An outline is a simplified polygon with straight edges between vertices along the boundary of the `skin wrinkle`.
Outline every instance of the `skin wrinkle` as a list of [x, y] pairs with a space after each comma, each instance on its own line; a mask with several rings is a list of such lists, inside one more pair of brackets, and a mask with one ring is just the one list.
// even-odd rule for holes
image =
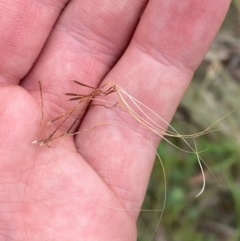
[[[130, 212], [128, 207], [133, 205], [137, 208], [134, 209], [139, 209], [140, 211], [141, 206], [137, 206], [136, 204], [135, 198], [133, 198], [133, 195], [127, 189], [123, 189], [116, 180], [112, 179], [110, 175], [109, 177], [109, 173], [112, 174], [110, 173], [118, 174], [116, 175], [123, 177], [121, 176], [125, 174], [120, 172], [122, 171], [114, 170], [111, 171], [107, 170], [96, 170], [99, 176], [105, 180], [105, 184], [109, 187], [110, 190], [114, 190], [115, 193], [116, 191], [116, 197], [121, 200], [121, 197], [125, 199], [126, 201], [126, 202], [120, 210], [123, 211], [127, 212], [129, 216], [133, 218], [135, 220], [138, 215], [132, 215], [131, 209]], [[112, 208], [116, 210], [119, 209], [113, 205], [109, 205], [110, 208]], [[100, 205], [104, 205], [104, 206], [108, 207], [108, 205], [104, 204], [105, 203], [100, 203]], [[111, 183], [111, 185], [108, 184]], [[130, 183], [127, 184], [130, 185]]]
[[[178, 59], [181, 55], [182, 57], [182, 52], [179, 50], [173, 51], [175, 56], [174, 55], [174, 59], [172, 55], [168, 54], [162, 54], [160, 55], [159, 51], [152, 47], [151, 43], [146, 43], [146, 42], [143, 44], [137, 41], [137, 39], [134, 39], [133, 44], [135, 45], [134, 47], [138, 48], [140, 52], [147, 56], [147, 55], [153, 60], [164, 66], [165, 66], [169, 68], [178, 70], [180, 72], [184, 69], [185, 71], [187, 64], [188, 66], [188, 61], [179, 61], [175, 59]], [[189, 71], [190, 72], [192, 72], [192, 68], [190, 66]]]
[[[38, 55], [33, 56], [35, 49], [39, 48], [39, 52], [41, 49], [41, 44], [44, 43], [47, 38], [47, 35], [45, 35], [45, 40], [43, 41], [42, 31], [35, 27], [41, 23], [41, 29], [48, 30], [51, 22], [44, 20], [48, 17], [56, 15], [56, 10], [52, 11], [50, 8], [46, 9], [43, 5], [37, 6], [31, 1], [15, 1], [11, 8], [11, 11], [8, 11], [9, 7], [4, 6], [0, 7], [4, 9], [5, 13], [1, 15], [2, 17], [2, 21], [0, 26], [0, 30], [5, 27], [1, 32], [8, 33], [1, 36], [0, 48], [4, 50], [1, 51], [4, 61], [0, 62], [1, 70], [1, 81], [0, 85], [4, 85], [8, 82], [14, 83], [18, 79], [23, 78], [27, 71], [29, 71], [33, 64]], [[25, 34], [25, 38], [28, 38], [28, 45], [19, 45], [22, 41], [22, 37], [21, 37], [24, 32]], [[28, 65], [25, 64], [30, 59], [32, 59], [32, 63]], [[39, 16], [42, 16], [46, 17], [40, 19]], [[5, 53], [9, 53], [6, 58]], [[22, 70], [19, 72], [15, 70]], [[32, 17], [31, 21], [28, 20]], [[27, 34], [31, 32], [31, 35]], [[28, 48], [28, 51], [25, 49]]]
[[[173, 93], [175, 86], [178, 85], [178, 88], [183, 88], [184, 85], [187, 83], [182, 81], [176, 83], [175, 79], [180, 78], [184, 79], [188, 78], [191, 73], [185, 72], [184, 73], [175, 67], [166, 66], [156, 60], [151, 58], [151, 56], [142, 54], [134, 45], [128, 58], [129, 60], [133, 56], [138, 60], [133, 63], [127, 63], [126, 66], [131, 65], [132, 67], [125, 75], [123, 79], [133, 79], [136, 75], [140, 76], [144, 79], [152, 78], [160, 80], [159, 82], [155, 81], [150, 83], [145, 83], [146, 86], [143, 90], [137, 81], [132, 83], [127, 91], [129, 93], [141, 93], [141, 98], [143, 103], [146, 104], [146, 100], [144, 99], [149, 99], [149, 96], [152, 96], [151, 101], [151, 109], [157, 113], [158, 111], [168, 109], [168, 106], [159, 106], [159, 103], [168, 103], [168, 105], [175, 104], [170, 102], [168, 96], [166, 96], [164, 92], [160, 91], [163, 89], [168, 89], [170, 93]], [[162, 114], [162, 119], [167, 119], [166, 115]], [[158, 85], [161, 80], [161, 86], [159, 91]], [[168, 71], [164, 71], [167, 67]], [[136, 95], [133, 96], [136, 98]]]
[[[87, 8], [86, 6], [80, 11], [84, 11], [84, 15], [78, 20], [81, 20], [86, 28], [90, 29], [99, 36], [102, 36], [109, 32], [110, 28], [112, 31], [111, 32], [118, 30], [124, 29], [123, 26], [127, 27], [131, 27], [133, 19], [136, 24], [137, 21], [136, 14], [137, 13], [140, 13], [140, 10], [145, 0], [141, 1], [137, 5], [133, 0], [132, 4], [126, 1], [117, 1], [113, 2], [105, 0], [100, 3], [99, 5], [99, 1], [90, 1], [94, 5], [89, 4]], [[131, 12], [133, 9], [136, 13], [134, 14], [126, 16], [125, 12]], [[123, 20], [116, 23], [109, 21], [114, 18], [116, 19]], [[109, 38], [114, 38], [117, 36], [112, 35], [108, 35]], [[109, 28], [108, 32], [105, 28]], [[92, 24], [94, 21], [94, 25]], [[74, 15], [74, 8], [73, 13]]]
[[[146, 25], [152, 26], [150, 29], [145, 27], [145, 33], [141, 30], [137, 30], [136, 37], [136, 41], [140, 43], [140, 45], [146, 45], [146, 49], [150, 52], [153, 51], [152, 53], [156, 58], [160, 58], [159, 62], [164, 57], [169, 61], [170, 59], [174, 60], [173, 64], [177, 65], [181, 70], [188, 68], [192, 71], [194, 71], [198, 63], [189, 62], [189, 57], [187, 53], [191, 54], [193, 51], [197, 54], [201, 53], [202, 49], [195, 48], [197, 46], [201, 46], [201, 44], [196, 44], [206, 40], [206, 36], [202, 30], [204, 29], [208, 29], [206, 25], [202, 23], [202, 13], [200, 12], [198, 17], [193, 9], [196, 4], [195, 2], [182, 5], [180, 4], [176, 5], [173, 7], [171, 2], [165, 4], [166, 6], [166, 11], [170, 14], [166, 14], [161, 23], [155, 21], [155, 16], [154, 12], [144, 23]], [[203, 14], [206, 15], [206, 23], [211, 22], [214, 17], [215, 11], [212, 11], [213, 14], [206, 14], [206, 9], [203, 8], [204, 11]], [[145, 39], [144, 43], [138, 36], [142, 36], [144, 34], [150, 36], [152, 40]], [[159, 25], [155, 27], [161, 30], [161, 35], [153, 36], [154, 33], [158, 34], [158, 32], [152, 30], [156, 24]], [[157, 48], [152, 47], [160, 44], [162, 45]], [[188, 9], [187, 14], [185, 10], [190, 8], [192, 10], [190, 12]], [[194, 46], [193, 49], [188, 49], [192, 47], [190, 46]], [[171, 38], [171, 42], [167, 41]], [[184, 32], [184, 35], [179, 33]], [[186, 55], [181, 54], [186, 52]], [[182, 63], [185, 63], [184, 67]], [[193, 7], [188, 7], [190, 5]], [[168, 9], [171, 8], [171, 11]], [[188, 43], [190, 44], [183, 44]]]
[[[115, 52], [115, 56], [120, 57], [121, 53], [126, 46], [122, 47], [118, 47], [119, 44], [113, 42], [119, 41], [119, 39], [115, 39], [115, 35], [111, 34], [114, 31], [112, 30], [116, 31], [116, 29], [124, 29], [123, 27], [118, 27], [116, 28], [116, 23], [111, 24], [111, 26], [109, 23], [109, 19], [114, 15], [112, 7], [110, 12], [106, 10], [98, 17], [99, 8], [102, 8], [102, 3], [100, 7], [98, 3], [98, 5], [95, 11], [96, 12], [95, 17], [97, 21], [94, 24], [94, 29], [92, 25], [89, 26], [87, 25], [88, 21], [85, 21], [89, 18], [88, 17], [83, 18], [84, 16], [81, 17], [82, 23], [80, 23], [76, 24], [76, 22], [70, 23], [72, 26], [80, 24], [81, 27], [75, 28], [73, 30], [69, 30], [72, 32], [77, 30], [77, 32], [81, 29], [86, 29], [88, 33], [93, 34], [93, 37], [87, 37], [87, 40], [91, 40], [95, 37], [99, 38], [100, 39], [96, 42], [101, 42], [105, 40], [105, 44], [99, 44], [104, 46], [107, 42], [110, 43], [107, 48], [105, 46], [104, 49], [111, 49], [111, 53], [113, 48], [113, 47], [110, 46], [114, 44]], [[119, 17], [123, 15], [123, 11], [119, 11], [118, 6], [113, 5], [115, 9], [116, 7], [116, 13], [119, 14]], [[89, 11], [89, 9], [84, 9], [84, 8], [80, 11], [85, 11], [87, 17], [90, 13], [92, 14], [92, 11]], [[119, 21], [117, 24], [121, 26], [126, 21], [124, 18], [124, 21]], [[86, 45], [90, 47], [88, 47], [92, 52], [91, 47], [88, 43], [84, 41], [85, 46]], [[107, 31], [106, 26], [110, 26]], [[68, 29], [72, 29], [66, 26], [65, 28]], [[85, 37], [85, 39], [88, 34], [85, 33]], [[124, 40], [127, 45], [128, 41]], [[117, 46], [120, 50], [116, 50]], [[79, 34], [79, 36], [84, 35], [84, 34]], [[90, 20], [91, 23], [94, 20]], [[116, 54], [116, 53], [120, 52], [116, 56]], [[99, 28], [98, 24], [100, 24]], [[109, 4], [108, 0], [107, 3]], [[101, 30], [104, 29], [104, 31]], [[112, 27], [115, 26], [114, 28]], [[113, 37], [114, 39], [111, 38]], [[99, 51], [100, 47], [98, 50]]]
[[[95, 169], [99, 176], [104, 179], [105, 183], [113, 190], [118, 194], [119, 194], [118, 197], [124, 197], [124, 199], [128, 202], [124, 205], [128, 212], [128, 203], [134, 204], [133, 198], [129, 197], [133, 194], [125, 191], [124, 193], [117, 187], [120, 185], [113, 185], [119, 182], [118, 181], [114, 182], [115, 177], [113, 180], [109, 175], [109, 173], [119, 173], [119, 178], [124, 179], [124, 170], [129, 167], [129, 163], [122, 162], [123, 166], [119, 167], [119, 169], [115, 169], [115, 163], [119, 163], [118, 158], [117, 160], [117, 155], [112, 155], [112, 158], [109, 158], [112, 160], [108, 165], [108, 169], [111, 169], [112, 166], [112, 170], [107, 172], [97, 169]], [[119, 143], [125, 136], [127, 136], [122, 133], [122, 128], [118, 129], [114, 128], [114, 124], [112, 129], [109, 125], [110, 128], [108, 132], [105, 131], [105, 135], [110, 136], [110, 135], [114, 138], [113, 142], [115, 146], [116, 144], [116, 139]], [[104, 155], [98, 156], [98, 158], [93, 160], [93, 162], [100, 162], [108, 156], [109, 159], [108, 152], [109, 148], [110, 147], [107, 148], [99, 146], [98, 148], [103, 150], [101, 151], [106, 154]], [[94, 154], [94, 150], [90, 151], [88, 151], [88, 159], [92, 159], [89, 155]], [[96, 137], [95, 136], [94, 142], [98, 142], [98, 138]], [[101, 137], [101, 133], [99, 133], [98, 136]], [[112, 111], [108, 113], [112, 115]], [[128, 182], [128, 187], [130, 184], [130, 182]], [[124, 141], [127, 142], [126, 138]], [[117, 191], [121, 191], [120, 193]], [[133, 217], [136, 218], [136, 216]], [[124, 125], [125, 127], [125, 122]], [[116, 186], [116, 191], [115, 189]]]
[[[85, 17], [85, 19], [82, 24], [80, 22], [76, 25], [78, 25], [77, 29], [75, 28], [76, 24], [75, 22], [71, 23], [69, 23], [72, 27], [66, 26], [65, 27], [66, 30], [67, 28], [67, 32], [76, 33], [83, 30], [81, 29], [85, 29], [81, 34], [77, 34], [77, 36], [76, 40], [81, 42], [82, 43], [81, 48], [85, 46], [88, 46], [86, 50], [92, 52], [92, 46], [95, 46], [95, 44], [90, 44], [89, 46], [89, 40], [100, 45], [96, 50], [94, 57], [97, 57], [96, 53], [101, 52], [105, 54], [110, 54], [106, 52], [104, 51], [110, 51], [111, 56], [112, 54], [113, 56], [113, 48], [115, 51], [115, 58], [120, 56], [125, 47], [128, 42], [128, 41], [125, 40], [126, 42], [125, 46], [120, 47], [118, 43], [114, 43], [119, 40], [117, 39], [111, 39], [116, 35], [112, 35], [113, 27], [109, 27], [108, 31], [107, 29], [106, 31], [106, 26], [109, 26], [109, 21], [110, 15], [109, 17], [107, 12], [105, 17], [104, 17], [103, 13], [99, 18], [95, 17], [97, 20], [95, 24], [94, 25], [94, 29], [92, 29], [92, 25], [90, 28], [87, 24], [84, 23], [87, 22]], [[116, 9], [120, 17], [123, 14], [119, 9]], [[101, 26], [102, 24], [104, 27], [99, 26], [98, 28], [97, 25], [101, 20]], [[88, 11], [83, 9], [82, 11], [85, 11], [87, 16], [89, 15]], [[122, 25], [124, 22], [122, 24], [121, 20], [118, 24]], [[112, 9], [111, 10], [111, 16], [113, 16]], [[92, 40], [95, 38], [97, 41]], [[102, 20], [102, 19], [106, 18], [106, 20]], [[84, 36], [84, 38], [82, 37], [80, 36]], [[115, 26], [114, 31], [116, 28]], [[104, 29], [104, 31], [101, 30]], [[122, 28], [121, 26], [120, 29]], [[107, 45], [105, 44], [108, 43]]]
[[[113, 150], [119, 150], [118, 143], [112, 140], [111, 148], [108, 146], [107, 148], [99, 146], [97, 147], [106, 155], [98, 155], [96, 160], [93, 153], [97, 152], [93, 150], [89, 153], [84, 153], [84, 157], [89, 160], [92, 160], [91, 164], [95, 167], [94, 163], [98, 163], [102, 161], [107, 158], [108, 162], [107, 166], [111, 169], [111, 165], [117, 172], [125, 174], [118, 175], [117, 182], [124, 186], [121, 180], [125, 182], [124, 177], [127, 169], [131, 169], [131, 163], [134, 163], [134, 161], [128, 162], [122, 162], [122, 160], [118, 158], [117, 152], [109, 156], [109, 148]], [[129, 192], [129, 194], [132, 194], [132, 198], [131, 202], [127, 201], [131, 198], [126, 196], [118, 192], [118, 187], [115, 191], [115, 186], [111, 184], [114, 183], [108, 181], [112, 179], [116, 179], [116, 175], [112, 175], [111, 179], [109, 175], [106, 180], [98, 171], [98, 169], [95, 169], [97, 172], [103, 179], [107, 184], [115, 193], [120, 194], [118, 197], [121, 201], [121, 197], [126, 201], [122, 204], [130, 211], [130, 213], [135, 220], [138, 216], [135, 211], [132, 213], [132, 208], [131, 204], [134, 204], [134, 207], [141, 206], [141, 204], [133, 201], [134, 197], [136, 198], [135, 194], [137, 189], [135, 187], [135, 192]], [[127, 134], [125, 131], [128, 132], [125, 128], [118, 127], [113, 125], [107, 125], [109, 128], [108, 132], [104, 127], [104, 135], [102, 135], [101, 130], [101, 126], [93, 131], [90, 132], [94, 139], [98, 136], [104, 139], [108, 136], [115, 136], [115, 132], [121, 133], [121, 139], [124, 139], [124, 143], [133, 143], [132, 140], [136, 134], [132, 133], [133, 137], [126, 140]], [[146, 137], [145, 132], [149, 134], [148, 130], [144, 130], [138, 129], [137, 133], [141, 135], [142, 137], [140, 141], [141, 143]], [[136, 122], [131, 118], [126, 118], [126, 121], [122, 119], [122, 125], [120, 122], [120, 126], [128, 126], [127, 121]], [[99, 119], [93, 120], [90, 122], [101, 123], [105, 123], [104, 119], [107, 118], [103, 116]], [[130, 189], [130, 183], [134, 184], [134, 181], [131, 182], [128, 178], [128, 182], [126, 186]], [[139, 159], [144, 159], [144, 155], [139, 155], [138, 163], [140, 164]], [[110, 123], [114, 123], [116, 122], [114, 117], [114, 121], [111, 119]], [[85, 142], [84, 145], [89, 146], [88, 142]], [[138, 144], [133, 149], [138, 149]], [[141, 161], [142, 165], [145, 165], [144, 161]], [[115, 113], [115, 111], [108, 113], [110, 114]], [[89, 123], [90, 126], [95, 124]], [[126, 160], [128, 156], [126, 152]], [[136, 124], [134, 129], [137, 129]], [[147, 145], [144, 140], [144, 145]], [[124, 159], [124, 155], [122, 158]], [[128, 114], [125, 115], [128, 116]], [[107, 114], [107, 109], [106, 112]], [[121, 119], [123, 118], [118, 118]]]
[[[47, 5], [47, 6], [52, 8], [55, 12], [56, 10], [59, 11], [59, 8], [62, 9], [72, 0], [35, 0], [37, 3], [45, 6]], [[56, 5], [56, 1], [58, 4], [60, 5]]]
[[[68, 29], [66, 29], [66, 33], [71, 37], [72, 37], [73, 42], [78, 43], [76, 44], [81, 46], [79, 47], [86, 53], [90, 53], [93, 58], [99, 62], [111, 68], [114, 64], [116, 61], [109, 62], [109, 57], [112, 57], [117, 58], [122, 54], [123, 50], [123, 48], [121, 48], [116, 44], [114, 42], [110, 42], [110, 40], [107, 41], [105, 37], [103, 36], [96, 35], [90, 31], [85, 30], [85, 31], [80, 34], [78, 29], [78, 33], [75, 32], [77, 31], [73, 28], [72, 30]], [[89, 32], [88, 36], [87, 37], [86, 32]]]

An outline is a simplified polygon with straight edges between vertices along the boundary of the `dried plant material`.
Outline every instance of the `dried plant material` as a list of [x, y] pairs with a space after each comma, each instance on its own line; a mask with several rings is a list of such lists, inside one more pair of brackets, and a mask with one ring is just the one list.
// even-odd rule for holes
[[[148, 107], [138, 100], [126, 92], [123, 88], [116, 84], [108, 82], [101, 86], [97, 88], [90, 86], [75, 80], [72, 81], [77, 84], [86, 88], [91, 89], [91, 92], [88, 94], [66, 93], [65, 95], [70, 97], [69, 101], [78, 102], [75, 106], [69, 110], [51, 120], [48, 125], [62, 120], [52, 133], [46, 138], [33, 141], [33, 142], [41, 145], [45, 145], [49, 146], [49, 143], [55, 140], [66, 136], [79, 134], [81, 132], [74, 132], [75, 127], [78, 122], [82, 117], [89, 105], [96, 106], [104, 107], [110, 109], [118, 106], [127, 112], [133, 118], [139, 123], [146, 128], [156, 134], [167, 142], [174, 147], [184, 152], [190, 153], [194, 153], [196, 156], [202, 173], [203, 179], [203, 185], [201, 190], [196, 197], [197, 197], [203, 193], [205, 186], [205, 177], [203, 168], [202, 163], [208, 168], [216, 180], [216, 178], [210, 169], [200, 156], [197, 147], [195, 139], [200, 136], [216, 130], [212, 129], [213, 125], [220, 121], [219, 120], [203, 131], [201, 132], [190, 135], [183, 135], [177, 132], [177, 130], [170, 125], [160, 116]], [[80, 112], [74, 120], [67, 129], [67, 130], [59, 135], [55, 135], [60, 128], [74, 112], [78, 110], [80, 107], [82, 108]], [[167, 137], [171, 137], [180, 138], [187, 146], [190, 150], [184, 150], [175, 145], [168, 140]], [[98, 97], [105, 97], [113, 93], [117, 93], [118, 97], [118, 101], [113, 104]], [[157, 119], [165, 124], [169, 127], [168, 131], [152, 119]], [[42, 93], [42, 89], [41, 84], [39, 84], [41, 95], [41, 105], [43, 109]], [[90, 104], [93, 100], [101, 102], [101, 101], [105, 104]], [[194, 146], [190, 145], [189, 141], [186, 139], [193, 139]], [[96, 128], [98, 126], [106, 123], [100, 123], [95, 125], [92, 129]], [[107, 102], [112, 104], [110, 106], [106, 105]], [[113, 122], [112, 125], [116, 125]], [[161, 160], [159, 156], [157, 157]], [[164, 174], [165, 177], [165, 171]]]
[[[75, 127], [78, 121], [82, 117], [89, 105], [92, 100], [96, 99], [96, 97], [106, 96], [112, 93], [116, 92], [116, 86], [111, 86], [105, 90], [104, 91], [104, 87], [106, 87], [107, 83], [97, 88], [92, 87], [75, 80], [73, 80], [73, 82], [79, 85], [93, 90], [89, 94], [85, 94], [67, 93], [64, 95], [73, 97], [68, 100], [71, 101], [77, 101], [78, 103], [74, 107], [53, 119], [49, 122], [48, 121], [48, 125], [52, 124], [62, 119], [63, 119], [59, 125], [56, 128], [47, 138], [33, 141], [32, 143], [40, 144], [41, 146], [47, 144], [45, 145], [49, 146], [49, 143], [55, 140], [70, 134]], [[80, 112], [66, 131], [59, 135], [55, 135], [60, 128], [68, 119], [72, 114], [80, 108], [81, 105], [83, 107], [82, 108]], [[42, 112], [43, 114], [43, 109], [42, 88], [40, 81], [39, 84], [41, 99], [41, 106]], [[94, 104], [91, 106], [101, 106], [107, 108], [111, 108], [115, 107], [117, 104], [116, 102], [113, 106], [108, 106], [100, 104]], [[43, 116], [42, 114], [42, 118], [43, 120]]]

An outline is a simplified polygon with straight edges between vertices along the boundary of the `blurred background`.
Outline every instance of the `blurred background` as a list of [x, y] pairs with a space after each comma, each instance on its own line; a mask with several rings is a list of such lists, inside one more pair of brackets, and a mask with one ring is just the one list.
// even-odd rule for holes
[[[237, 110], [213, 126], [217, 131], [207, 134], [196, 139], [198, 150], [202, 151], [201, 156], [216, 177], [221, 186], [216, 181], [210, 171], [204, 166], [206, 178], [206, 188], [202, 195], [196, 198], [202, 187], [203, 178], [195, 155], [182, 152], [162, 141], [158, 150], [165, 167], [167, 178], [167, 198], [166, 207], [160, 224], [157, 228], [161, 212], [141, 212], [138, 222], [138, 241], [187, 241], [240, 241], [240, 235], [240, 0], [236, 0], [232, 2], [227, 16], [220, 31], [201, 65], [196, 72], [192, 82], [171, 124], [180, 134], [190, 134], [202, 131], [218, 120], [232, 111]], [[164, 188], [162, 168], [158, 161], [156, 160], [144, 204], [142, 208], [154, 210], [161, 209], [163, 204]], [[181, 148], [186, 149], [186, 145], [179, 139], [171, 139], [172, 142]], [[155, 233], [152, 238], [155, 229]]]

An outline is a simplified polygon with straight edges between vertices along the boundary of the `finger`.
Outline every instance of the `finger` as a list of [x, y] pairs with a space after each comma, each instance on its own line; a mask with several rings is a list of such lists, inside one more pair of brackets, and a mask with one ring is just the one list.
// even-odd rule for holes
[[[165, 1], [151, 0], [148, 4], [130, 44], [123, 56], [106, 78], [106, 82], [114, 82], [121, 86], [130, 94], [150, 108], [169, 123], [192, 77], [194, 71], [201, 61], [219, 28], [227, 11], [230, 1], [223, 0], [219, 1], [196, 1], [189, 0], [180, 3], [176, 0]], [[138, 212], [131, 211], [141, 207], [155, 155], [152, 146], [156, 147], [161, 138], [138, 122], [126, 111], [122, 111], [118, 108], [113, 108], [109, 110], [105, 108], [91, 108], [85, 118], [79, 130], [82, 131], [100, 125], [94, 130], [80, 134], [76, 137], [76, 144], [78, 149], [83, 151], [83, 155], [105, 181], [117, 194], [124, 204], [136, 218]], [[167, 124], [145, 109], [151, 119], [166, 129]], [[144, 115], [135, 106], [135, 110], [146, 119]], [[113, 101], [109, 94], [107, 100]], [[129, 99], [126, 99], [129, 104], [133, 106]], [[137, 133], [141, 134], [142, 138], [138, 137]], [[149, 145], [144, 139], [150, 142]], [[109, 126], [104, 124], [111, 123]]]
[[[63, 94], [67, 92], [77, 92], [88, 93], [91, 89], [70, 82], [70, 80], [75, 79], [88, 85], [93, 86], [97, 86], [102, 79], [121, 55], [130, 40], [132, 33], [139, 19], [145, 0], [135, 0], [130, 3], [126, 0], [108, 1], [109, 0], [100, 1], [90, 0], [78, 1], [76, 0], [71, 2], [64, 11], [56, 25], [42, 53], [30, 74], [27, 76], [22, 85], [39, 100], [39, 89], [37, 81], [41, 80], [43, 88], [43, 95], [45, 108], [45, 112], [49, 112], [50, 120], [75, 105], [71, 102], [67, 102]], [[63, 126], [67, 128], [79, 114], [81, 108], [79, 107]]]
[[1, 16], [0, 29], [1, 34], [0, 41], [0, 51], [1, 55], [0, 64], [0, 85], [9, 84], [17, 84], [21, 78], [23, 78], [29, 70], [35, 61], [43, 46], [59, 14], [68, 0], [47, 0], [43, 1], [21, 0], [13, 0], [9, 5], [5, 1], [1, 1], [0, 6], [0, 12]]

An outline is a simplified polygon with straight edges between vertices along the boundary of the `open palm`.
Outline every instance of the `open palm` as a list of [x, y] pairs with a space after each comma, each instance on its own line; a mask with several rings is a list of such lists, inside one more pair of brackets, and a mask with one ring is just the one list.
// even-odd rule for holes
[[[42, 1], [30, 0], [15, 0], [7, 5], [3, 0], [0, 4], [1, 19], [0, 24], [0, 201], [0, 240], [41, 240], [128, 241], [136, 239], [136, 221], [145, 193], [155, 154], [136, 133], [143, 134], [155, 147], [161, 139], [152, 134], [144, 132], [144, 128], [134, 122], [131, 117], [122, 111], [114, 110], [98, 107], [89, 108], [81, 122], [78, 130], [91, 128], [98, 123], [108, 123], [113, 122], [125, 124], [134, 132], [116, 125], [103, 125], [91, 131], [72, 137], [62, 138], [51, 143], [51, 150], [46, 146], [33, 145], [32, 141], [50, 134], [44, 131], [47, 122], [68, 109], [71, 103], [67, 102], [62, 94], [66, 92], [88, 93], [89, 89], [74, 84], [70, 80], [75, 79], [91, 86], [97, 87], [103, 82], [111, 81], [120, 85], [133, 96], [148, 106], [169, 122], [196, 68], [199, 64], [222, 22], [230, 1], [226, 0], [208, 1], [188, 0], [184, 1], [134, 0], [99, 1], [95, 0], [46, 0]], [[41, 109], [40, 93], [38, 84], [41, 80], [45, 116], [40, 127]], [[74, 113], [63, 126], [65, 129], [78, 114]]]

